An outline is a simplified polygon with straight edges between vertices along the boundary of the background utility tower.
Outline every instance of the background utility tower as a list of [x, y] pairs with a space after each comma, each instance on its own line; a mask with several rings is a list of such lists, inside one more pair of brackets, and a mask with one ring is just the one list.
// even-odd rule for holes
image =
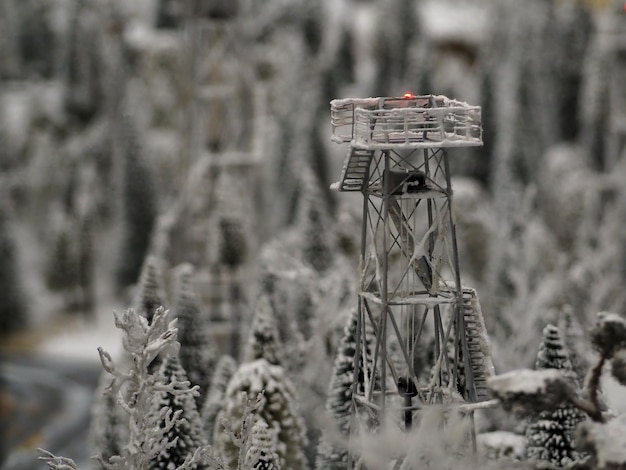
[[363, 206], [358, 329], [355, 362], [355, 381], [353, 388], [354, 418], [378, 423], [385, 412], [401, 412], [407, 429], [412, 423], [414, 411], [429, 404], [483, 400], [487, 398], [486, 379], [494, 373], [487, 337], [476, 291], [462, 287], [457, 249], [447, 148], [482, 145], [480, 108], [440, 96], [415, 96], [407, 94], [403, 97], [332, 100], [331, 117], [334, 142], [351, 144], [339, 180], [332, 188], [342, 192], [357, 191], [363, 193]]

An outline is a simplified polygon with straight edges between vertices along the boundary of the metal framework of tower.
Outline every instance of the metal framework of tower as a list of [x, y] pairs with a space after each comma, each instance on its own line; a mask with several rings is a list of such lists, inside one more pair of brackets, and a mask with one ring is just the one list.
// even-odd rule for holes
[[354, 359], [353, 412], [352, 433], [364, 423], [382, 422], [383, 415], [393, 412], [404, 418], [404, 427], [409, 428], [417, 411], [430, 404], [478, 402], [487, 398], [486, 379], [494, 373], [486, 332], [476, 292], [461, 285], [447, 147], [482, 146], [481, 108], [435, 95], [419, 96], [408, 94], [403, 97], [392, 97], [332, 100], [331, 107], [332, 140], [338, 143], [350, 143], [339, 181], [330, 187], [341, 192], [362, 192], [363, 210], [356, 352]]
[[[250, 284], [246, 277], [249, 270], [224, 267], [217, 262], [215, 252], [207, 250], [207, 238], [216, 239], [219, 234], [207, 231], [219, 226], [214, 220], [221, 215], [216, 210], [226, 189], [220, 186], [220, 175], [230, 175], [231, 186], [227, 190], [240, 195], [240, 206], [250, 209], [246, 212], [249, 233], [257, 232], [263, 221], [257, 215], [261, 213], [258, 194], [261, 190], [261, 169], [266, 150], [264, 139], [267, 108], [267, 84], [256, 72], [260, 59], [253, 45], [242, 32], [245, 25], [234, 0], [197, 4], [188, 3], [182, 31], [183, 44], [181, 94], [184, 98], [181, 158], [185, 180], [182, 184], [183, 190], [173, 207], [171, 220], [175, 220], [184, 205], [188, 207], [183, 226], [187, 225], [195, 229], [184, 231], [185, 244], [179, 244], [188, 256], [196, 259], [195, 279], [204, 302], [209, 305], [215, 321], [233, 317], [233, 307], [243, 303], [248, 296], [246, 286]], [[254, 237], [247, 240], [249, 252], [257, 250]], [[211, 14], [200, 14], [193, 9], [197, 7], [209, 9]], [[227, 332], [218, 332], [218, 336], [227, 336]]]

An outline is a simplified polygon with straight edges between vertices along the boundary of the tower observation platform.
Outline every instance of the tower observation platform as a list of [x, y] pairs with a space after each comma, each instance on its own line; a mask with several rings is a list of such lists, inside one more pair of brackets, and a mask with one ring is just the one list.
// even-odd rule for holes
[[[410, 428], [420, 409], [433, 404], [475, 403], [489, 398], [485, 381], [494, 374], [488, 338], [476, 290], [462, 286], [456, 238], [456, 227], [452, 208], [453, 196], [447, 148], [482, 146], [481, 108], [443, 96], [407, 94], [401, 97], [339, 99], [331, 101], [332, 141], [349, 145], [339, 180], [330, 187], [341, 192], [361, 192], [363, 196], [357, 330], [352, 393], [352, 432], [384, 421], [384, 414], [398, 413], [405, 429]], [[357, 468], [358, 456], [351, 456], [349, 468]]]

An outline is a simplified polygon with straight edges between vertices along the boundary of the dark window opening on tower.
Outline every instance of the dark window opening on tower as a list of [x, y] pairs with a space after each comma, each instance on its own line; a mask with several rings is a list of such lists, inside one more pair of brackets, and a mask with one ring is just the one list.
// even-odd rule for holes
[[416, 170], [389, 170], [387, 174], [385, 183], [386, 183], [389, 193], [393, 195], [399, 195], [407, 193], [412, 193], [429, 189], [426, 183], [426, 176], [424, 172]]

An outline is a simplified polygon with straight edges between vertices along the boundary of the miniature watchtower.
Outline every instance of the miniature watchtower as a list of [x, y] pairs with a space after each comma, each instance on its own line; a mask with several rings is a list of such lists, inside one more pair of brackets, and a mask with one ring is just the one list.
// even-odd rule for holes
[[[332, 139], [338, 143], [349, 143], [349, 148], [339, 180], [331, 187], [341, 192], [362, 192], [363, 198], [358, 334], [354, 361], [353, 418], [378, 421], [386, 412], [400, 412], [404, 417], [405, 428], [410, 428], [415, 411], [430, 404], [457, 402], [475, 402], [487, 398], [486, 380], [493, 372], [483, 320], [475, 290], [461, 286], [447, 147], [482, 146], [481, 108], [440, 96], [417, 96], [407, 94], [403, 97], [392, 97], [332, 100], [331, 106]], [[365, 387], [357, 387], [359, 377], [365, 381]], [[374, 338], [364, 339], [373, 331]]]

